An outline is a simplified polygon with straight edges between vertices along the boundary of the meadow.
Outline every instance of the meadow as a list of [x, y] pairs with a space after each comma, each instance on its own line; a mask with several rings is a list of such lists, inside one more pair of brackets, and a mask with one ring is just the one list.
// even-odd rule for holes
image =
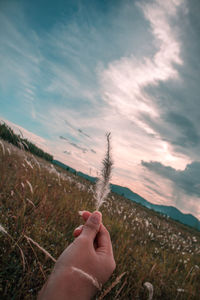
[[[0, 299], [36, 299], [38, 293], [53, 268], [55, 261], [66, 247], [73, 241], [73, 231], [82, 221], [77, 211], [84, 210], [93, 211], [95, 207], [94, 198], [94, 185], [86, 180], [62, 169], [28, 152], [19, 149], [0, 139], [0, 200], [1, 204], [0, 223]], [[103, 221], [110, 233], [117, 267], [109, 281], [97, 295], [95, 299], [125, 299], [138, 300], [149, 299], [149, 293], [148, 286], [153, 287], [153, 299], [185, 300], [200, 299], [200, 232], [160, 215], [111, 192], [106, 201], [100, 209], [103, 215]]]

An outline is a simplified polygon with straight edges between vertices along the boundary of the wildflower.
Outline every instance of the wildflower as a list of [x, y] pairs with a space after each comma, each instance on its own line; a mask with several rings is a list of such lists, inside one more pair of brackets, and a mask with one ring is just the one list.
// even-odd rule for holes
[[194, 235], [192, 238], [193, 242], [197, 242], [197, 239]]
[[178, 287], [177, 292], [184, 292], [185, 290], [181, 288], [179, 288]]

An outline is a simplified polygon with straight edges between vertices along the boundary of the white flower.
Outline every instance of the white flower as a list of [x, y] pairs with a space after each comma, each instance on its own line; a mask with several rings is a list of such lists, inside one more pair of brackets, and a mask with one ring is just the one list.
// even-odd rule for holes
[[179, 288], [178, 287], [177, 292], [184, 292], [185, 290], [181, 288]]

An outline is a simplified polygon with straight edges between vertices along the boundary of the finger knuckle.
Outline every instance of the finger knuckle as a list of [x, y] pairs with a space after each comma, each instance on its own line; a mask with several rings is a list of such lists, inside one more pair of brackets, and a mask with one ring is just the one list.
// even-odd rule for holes
[[96, 234], [98, 233], [98, 228], [92, 224], [88, 223], [87, 222], [84, 226], [86, 230], [89, 230], [97, 233]]

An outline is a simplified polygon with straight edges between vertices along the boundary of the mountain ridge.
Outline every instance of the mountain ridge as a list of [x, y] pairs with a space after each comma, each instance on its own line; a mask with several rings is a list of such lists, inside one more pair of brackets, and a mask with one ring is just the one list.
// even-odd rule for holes
[[[129, 189], [129, 188], [114, 184], [110, 184], [111, 190], [111, 191], [128, 199], [142, 205], [143, 206], [149, 209], [151, 209], [157, 212], [167, 216], [176, 221], [194, 228], [200, 231], [200, 222], [196, 217], [191, 214], [186, 214], [181, 212], [180, 210], [173, 206], [162, 205], [154, 204], [145, 199], [138, 194]], [[98, 178], [96, 177], [91, 176], [84, 173], [76, 170], [66, 165], [59, 161], [55, 160], [54, 159], [53, 163], [59, 166], [88, 180], [93, 183], [95, 183]]]

